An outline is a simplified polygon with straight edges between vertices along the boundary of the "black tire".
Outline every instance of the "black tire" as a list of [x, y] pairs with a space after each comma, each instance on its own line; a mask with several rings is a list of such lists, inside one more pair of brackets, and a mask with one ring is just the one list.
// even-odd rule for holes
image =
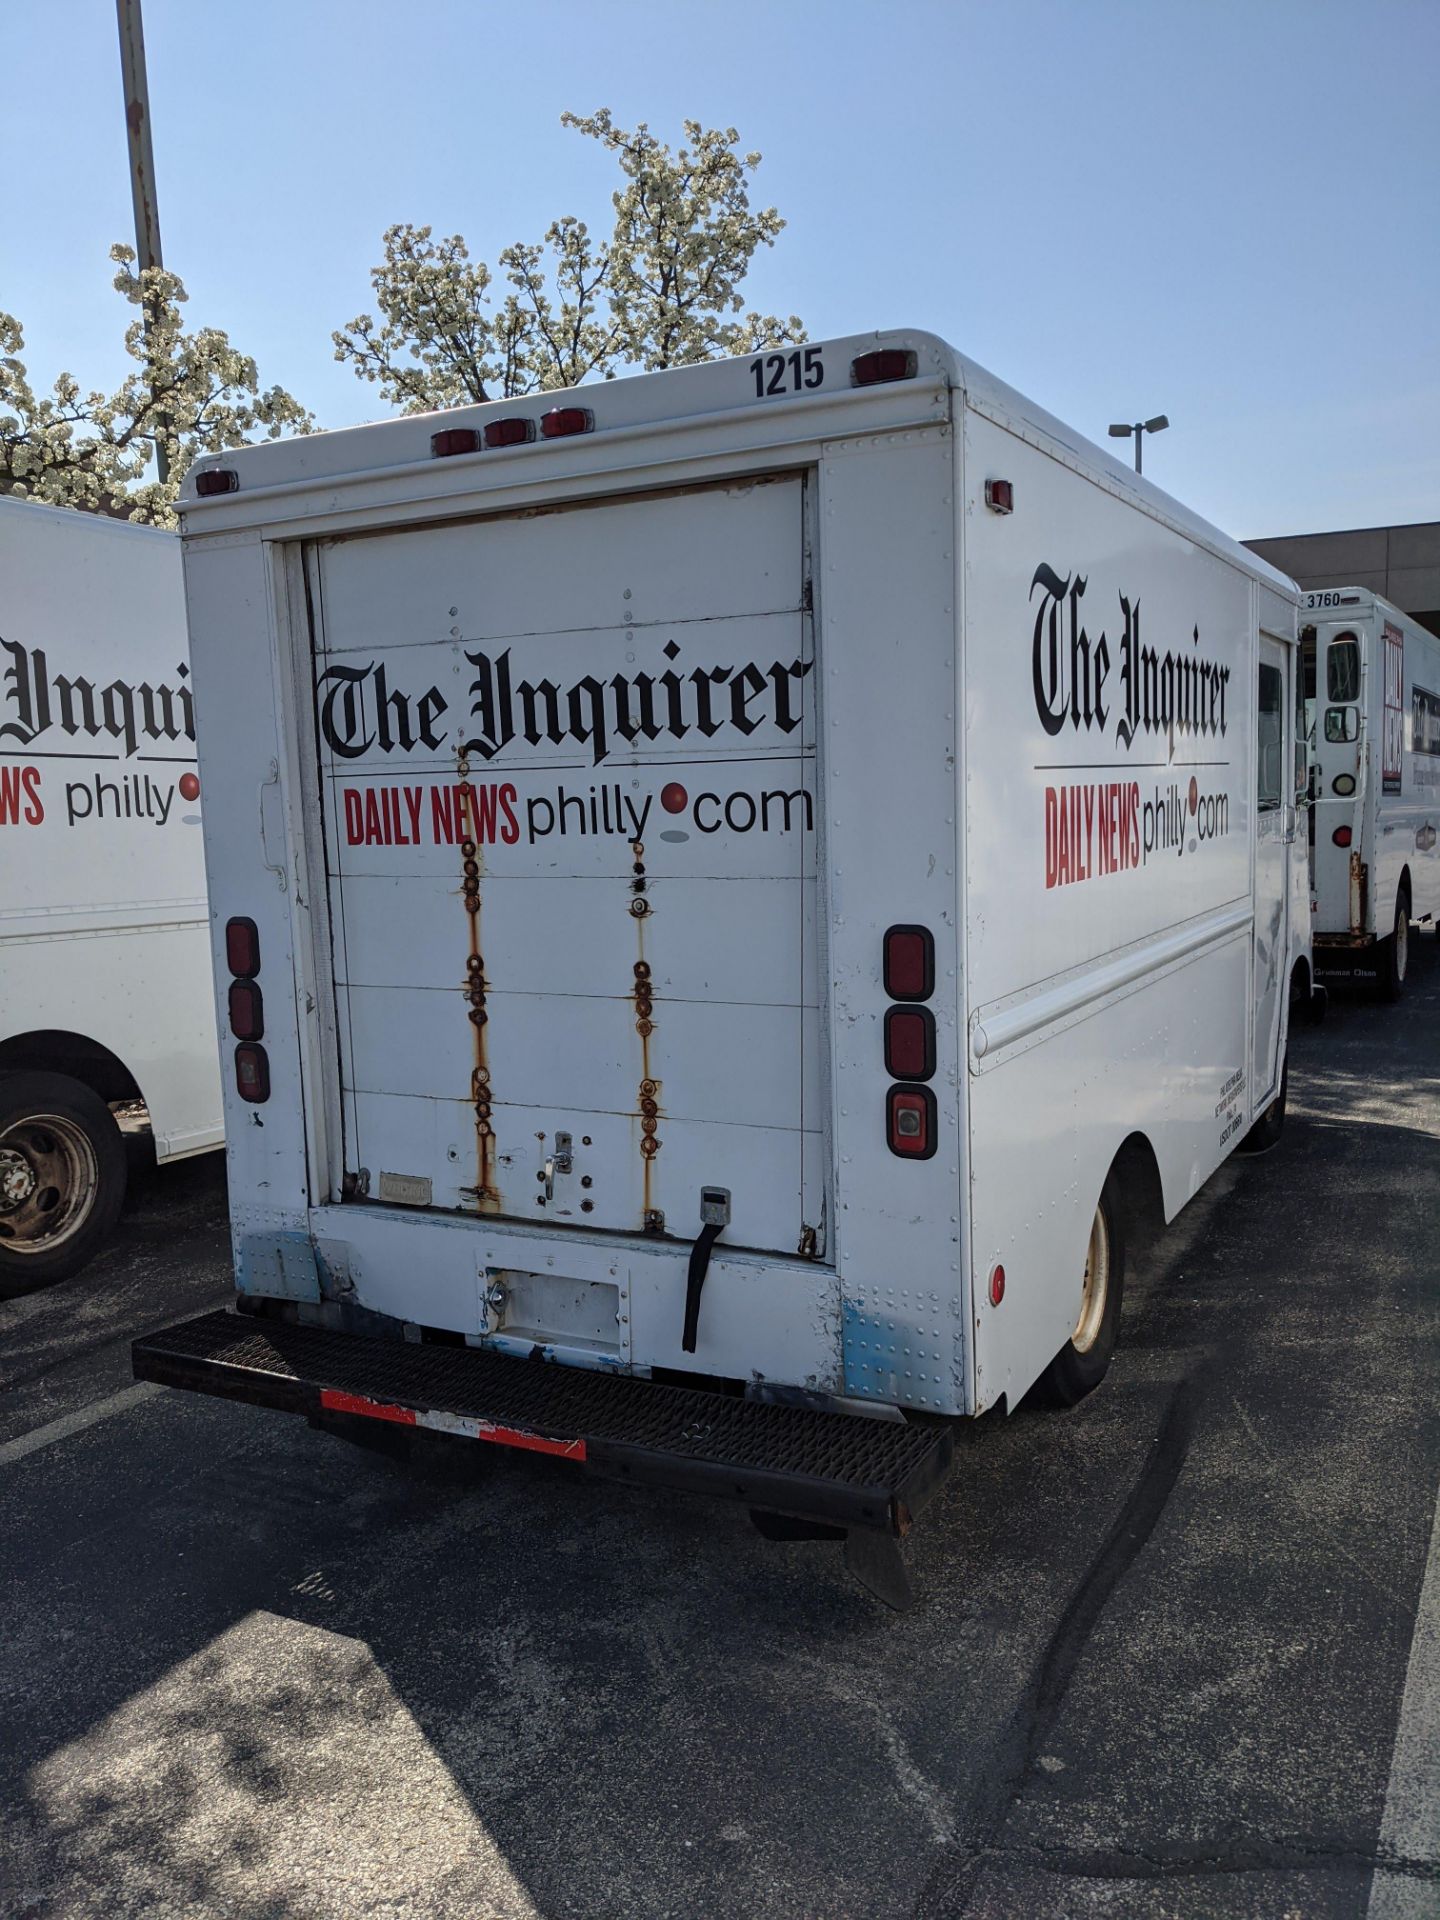
[[1397, 897], [1394, 927], [1390, 936], [1379, 944], [1377, 986], [1379, 997], [1387, 1003], [1394, 1003], [1402, 997], [1408, 970], [1410, 901], [1403, 889]]
[[1235, 1149], [1237, 1153], [1252, 1155], [1267, 1152], [1279, 1144], [1285, 1125], [1288, 1095], [1288, 1053], [1283, 1061], [1279, 1088], [1274, 1098]]
[[[1050, 1405], [1073, 1406], [1099, 1386], [1109, 1369], [1117, 1342], [1123, 1299], [1125, 1249], [1118, 1192], [1113, 1179], [1108, 1181], [1098, 1203], [1086, 1254], [1086, 1282], [1075, 1332], [1050, 1364], [1038, 1383], [1039, 1397]], [[1089, 1291], [1089, 1271], [1097, 1253], [1097, 1235], [1103, 1248], [1105, 1263], [1103, 1300], [1097, 1306]]]
[[0, 1298], [13, 1298], [73, 1277], [95, 1255], [113, 1228], [124, 1199], [128, 1166], [120, 1132], [109, 1109], [90, 1088], [68, 1076], [47, 1072], [19, 1071], [0, 1074]]

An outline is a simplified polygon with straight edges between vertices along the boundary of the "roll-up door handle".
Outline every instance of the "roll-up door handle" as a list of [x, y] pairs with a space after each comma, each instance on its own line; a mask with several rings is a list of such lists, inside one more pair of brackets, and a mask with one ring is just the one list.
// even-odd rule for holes
[[283, 813], [278, 761], [271, 759], [266, 780], [259, 787], [260, 832], [263, 864], [276, 875], [278, 887], [284, 892], [287, 882], [284, 853], [285, 841]]

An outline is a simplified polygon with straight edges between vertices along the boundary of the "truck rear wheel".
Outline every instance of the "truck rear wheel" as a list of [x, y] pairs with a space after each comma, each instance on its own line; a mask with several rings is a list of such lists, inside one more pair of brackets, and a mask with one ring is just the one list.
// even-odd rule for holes
[[1408, 969], [1408, 952], [1410, 901], [1402, 889], [1397, 898], [1395, 922], [1391, 936], [1381, 944], [1379, 953], [1378, 987], [1380, 998], [1392, 1003], [1401, 998]]
[[1108, 1372], [1117, 1340], [1122, 1301], [1125, 1257], [1118, 1201], [1113, 1181], [1109, 1181], [1098, 1202], [1086, 1250], [1079, 1313], [1073, 1334], [1041, 1378], [1042, 1396], [1052, 1404], [1072, 1406], [1096, 1388]]
[[95, 1255], [117, 1219], [126, 1187], [126, 1160], [119, 1130], [108, 1108], [88, 1086], [63, 1074], [28, 1071], [0, 1074], [0, 1298], [16, 1297], [71, 1277]]

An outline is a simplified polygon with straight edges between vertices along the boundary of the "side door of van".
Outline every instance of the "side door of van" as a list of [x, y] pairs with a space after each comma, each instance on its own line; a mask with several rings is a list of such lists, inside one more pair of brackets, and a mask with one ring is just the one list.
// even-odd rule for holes
[[1253, 950], [1254, 984], [1250, 1073], [1253, 1112], [1260, 1112], [1277, 1091], [1281, 1068], [1280, 1048], [1288, 987], [1290, 864], [1296, 837], [1296, 812], [1292, 792], [1293, 712], [1290, 678], [1293, 671], [1292, 649], [1262, 633], [1259, 646], [1255, 772], [1256, 811]]

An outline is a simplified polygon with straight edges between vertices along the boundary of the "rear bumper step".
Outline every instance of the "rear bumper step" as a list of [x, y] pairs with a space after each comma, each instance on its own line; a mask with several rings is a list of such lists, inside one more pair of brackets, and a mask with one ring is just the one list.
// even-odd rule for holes
[[348, 1415], [434, 1430], [565, 1458], [603, 1475], [732, 1498], [750, 1507], [837, 1526], [901, 1536], [944, 1479], [954, 1448], [949, 1430], [768, 1403], [464, 1348], [424, 1345], [282, 1323], [221, 1310], [178, 1324], [133, 1342], [134, 1377], [309, 1416]]

